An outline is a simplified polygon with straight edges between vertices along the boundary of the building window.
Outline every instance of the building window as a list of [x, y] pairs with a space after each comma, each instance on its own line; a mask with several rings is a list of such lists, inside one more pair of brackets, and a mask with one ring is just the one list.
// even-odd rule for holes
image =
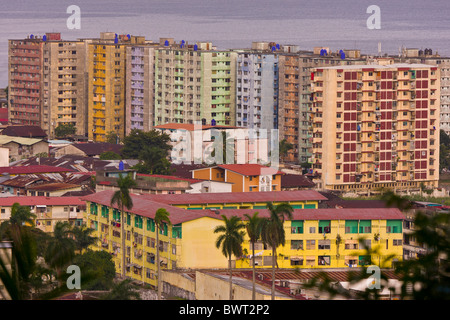
[[303, 240], [291, 240], [291, 250], [303, 250]]
[[306, 240], [306, 250], [315, 250], [315, 240]]

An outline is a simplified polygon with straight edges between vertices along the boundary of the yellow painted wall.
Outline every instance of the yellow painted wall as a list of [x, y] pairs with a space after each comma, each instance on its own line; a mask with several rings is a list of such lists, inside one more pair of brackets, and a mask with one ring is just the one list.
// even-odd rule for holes
[[216, 226], [223, 224], [222, 220], [206, 217], [190, 221], [189, 221], [182, 224], [182, 229], [181, 250], [177, 266], [183, 268], [228, 268], [228, 260], [223, 255], [220, 250], [215, 247], [215, 242], [218, 236], [213, 231]]
[[[392, 261], [382, 264], [384, 257], [394, 254], [398, 260], [402, 260], [403, 246], [393, 246], [393, 240], [403, 240], [403, 233], [386, 233], [386, 220], [372, 220], [372, 226], [371, 233], [357, 233], [355, 234], [345, 233], [345, 220], [331, 220], [331, 232], [326, 234], [318, 233], [319, 224], [318, 220], [304, 220], [303, 234], [297, 234], [291, 233], [291, 221], [285, 221], [286, 245], [277, 249], [277, 263], [280, 268], [349, 268], [345, 263], [345, 257], [366, 255], [366, 250], [358, 245], [358, 249], [345, 249], [345, 244], [346, 240], [371, 239], [371, 250], [377, 250], [381, 254], [372, 254], [372, 264], [381, 265], [381, 267], [392, 267]], [[247, 257], [237, 261], [235, 265], [239, 268], [246, 268], [251, 267], [251, 260]], [[319, 265], [317, 256], [330, 256], [331, 261], [330, 265]], [[303, 249], [291, 249], [291, 240], [303, 240]], [[291, 264], [290, 258], [294, 256], [303, 258], [303, 265], [296, 266]], [[325, 239], [330, 241], [330, 249], [319, 249], [318, 242]], [[248, 256], [252, 253], [249, 241], [246, 239], [242, 249], [247, 250]], [[271, 248], [264, 250], [255, 251], [255, 255], [263, 251], [263, 256], [271, 256]], [[307, 240], [315, 240], [315, 244], [314, 249], [307, 249]], [[339, 233], [343, 242], [339, 245], [339, 257], [337, 257], [338, 251], [338, 247], [336, 244], [336, 238]], [[315, 264], [311, 265], [307, 264], [307, 257], [314, 257]], [[374, 234], [379, 233], [380, 237], [379, 241], [374, 241]], [[270, 267], [271, 264], [261, 265], [256, 268]], [[310, 233], [310, 227], [315, 228], [315, 233]], [[386, 240], [388, 240], [388, 246], [386, 249]]]

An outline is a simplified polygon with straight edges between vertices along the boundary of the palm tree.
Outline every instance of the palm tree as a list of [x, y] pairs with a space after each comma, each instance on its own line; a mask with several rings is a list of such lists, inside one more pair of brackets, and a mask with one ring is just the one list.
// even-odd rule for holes
[[70, 224], [67, 222], [63, 222], [59, 221], [55, 225], [53, 233], [53, 237], [50, 238], [44, 257], [45, 260], [48, 265], [56, 270], [58, 278], [61, 276], [63, 267], [65, 267], [74, 258], [75, 254], [75, 242], [72, 238], [72, 232]]
[[34, 220], [36, 217], [31, 211], [30, 207], [26, 206], [22, 206], [18, 203], [14, 203], [11, 208], [11, 211], [10, 222], [14, 224], [21, 225], [29, 225], [33, 226], [34, 224]]
[[261, 235], [262, 219], [258, 216], [258, 212], [255, 212], [252, 217], [248, 214], [243, 215], [248, 219], [248, 223], [246, 224], [246, 228], [249, 239], [252, 246], [252, 253], [253, 273], [253, 277], [252, 281], [253, 285], [252, 292], [252, 300], [255, 300], [256, 296], [255, 287], [256, 280], [255, 277], [255, 243], [257, 242]]
[[242, 244], [244, 240], [245, 232], [241, 230], [245, 228], [245, 226], [239, 217], [233, 216], [229, 219], [224, 215], [222, 215], [225, 225], [218, 226], [214, 229], [214, 233], [222, 233], [216, 240], [216, 246], [218, 249], [222, 246], [222, 252], [225, 257], [228, 257], [229, 273], [230, 276], [229, 281], [230, 289], [229, 296], [229, 300], [232, 300], [232, 273], [231, 256], [233, 255], [236, 257], [242, 256]]
[[270, 218], [265, 218], [262, 224], [262, 229], [261, 234], [262, 240], [265, 244], [269, 245], [272, 249], [272, 301], [275, 297], [275, 264], [278, 268], [277, 259], [276, 248], [281, 245], [284, 246], [285, 242], [285, 232], [283, 226], [285, 215], [288, 219], [292, 219], [292, 215], [293, 209], [291, 205], [287, 203], [282, 203], [275, 206], [271, 203], [267, 203], [267, 208], [270, 213]]
[[126, 279], [116, 284], [115, 284], [110, 292], [102, 296], [102, 300], [141, 300], [140, 295], [137, 291], [135, 291], [130, 279]]
[[158, 277], [157, 279], [158, 293], [158, 300], [162, 299], [161, 298], [162, 287], [161, 278], [161, 272], [159, 254], [160, 250], [159, 239], [159, 233], [163, 231], [164, 229], [164, 224], [166, 224], [170, 225], [171, 223], [169, 217], [169, 213], [166, 209], [162, 208], [160, 208], [156, 211], [155, 215], [155, 219], [154, 219], [156, 227], [156, 239], [157, 249], [156, 253], [157, 255], [156, 257]]
[[75, 245], [75, 246], [79, 253], [80, 254], [82, 253], [83, 249], [87, 249], [89, 246], [94, 244], [97, 240], [97, 238], [92, 236], [91, 235], [94, 230], [94, 229], [88, 227], [83, 225], [84, 226], [76, 226], [72, 229], [72, 233], [74, 237]]
[[121, 211], [121, 226], [122, 248], [122, 276], [125, 277], [126, 275], [126, 268], [125, 263], [126, 259], [125, 240], [125, 227], [126, 219], [125, 215], [124, 208], [131, 210], [133, 206], [133, 202], [129, 190], [131, 187], [136, 186], [136, 183], [129, 174], [124, 177], [120, 173], [117, 183], [119, 188], [113, 195], [111, 199], [111, 206], [117, 205]]

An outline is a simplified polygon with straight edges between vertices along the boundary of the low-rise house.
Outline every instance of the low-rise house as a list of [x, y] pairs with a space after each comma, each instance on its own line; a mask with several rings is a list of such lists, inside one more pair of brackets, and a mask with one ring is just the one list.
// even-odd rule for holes
[[110, 169], [106, 170], [97, 171], [96, 180], [96, 192], [107, 190], [118, 190], [117, 180], [120, 174], [126, 175], [127, 174], [131, 174], [137, 185], [129, 189], [130, 193], [143, 194], [175, 194], [186, 193], [186, 191], [190, 189], [190, 181], [183, 179], [177, 179], [174, 177], [159, 175], [136, 174], [134, 170], [127, 169], [121, 170], [115, 170]]
[[32, 188], [37, 185], [52, 183], [65, 183], [74, 184], [81, 187], [84, 191], [92, 188], [91, 183], [91, 177], [89, 174], [73, 172], [66, 173], [64, 172], [57, 172], [55, 173], [31, 174], [21, 175], [17, 175], [8, 179], [1, 179], [0, 184], [1, 192], [19, 196], [20, 195], [27, 195], [27, 189]]
[[36, 215], [35, 222], [36, 227], [46, 232], [53, 232], [55, 224], [59, 221], [72, 223], [70, 224], [80, 226], [82, 225], [87, 204], [78, 197], [24, 197], [21, 196], [17, 197], [0, 197], [0, 222], [10, 219], [11, 213], [11, 208], [15, 202], [23, 206], [29, 206], [32, 213]]
[[64, 183], [58, 182], [53, 183], [48, 183], [33, 185], [26, 188], [26, 196], [39, 196], [54, 197], [58, 197], [68, 192], [77, 191], [82, 191], [82, 186], [77, 184]]
[[120, 154], [123, 147], [124, 146], [119, 144], [101, 143], [93, 143], [87, 142], [89, 143], [75, 143], [65, 146], [58, 148], [55, 152], [55, 157], [60, 157], [66, 155], [74, 155], [90, 157], [96, 157], [100, 156], [103, 152], [112, 152]]
[[303, 175], [297, 174], [284, 174], [282, 175], [281, 176], [281, 190], [285, 191], [286, 190], [293, 190], [312, 189], [315, 187], [315, 183], [310, 180], [310, 179]]

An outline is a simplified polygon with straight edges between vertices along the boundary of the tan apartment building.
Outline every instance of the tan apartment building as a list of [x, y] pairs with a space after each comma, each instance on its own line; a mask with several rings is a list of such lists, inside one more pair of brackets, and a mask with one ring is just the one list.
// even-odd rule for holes
[[313, 112], [311, 96], [311, 73], [313, 68], [334, 66], [339, 65], [358, 65], [365, 64], [365, 60], [360, 54], [359, 50], [343, 50], [345, 57], [338, 52], [332, 52], [329, 48], [321, 47], [317, 47], [312, 51], [299, 51], [297, 46], [282, 46], [279, 58], [279, 78], [278, 109], [278, 124], [280, 140], [284, 139], [294, 146], [283, 160], [287, 162], [300, 163], [310, 162], [312, 151], [311, 113]]
[[409, 63], [419, 63], [436, 66], [440, 69], [440, 129], [444, 130], [448, 134], [450, 134], [450, 57], [444, 57], [435, 52], [431, 49], [423, 49], [425, 50], [411, 48], [407, 48], [402, 50], [400, 57], [396, 56], [391, 57], [394, 62]]
[[439, 171], [439, 137], [440, 81], [439, 68], [423, 64], [393, 64], [387, 65], [338, 66], [325, 68], [316, 68], [311, 76], [313, 80], [313, 91], [314, 111], [312, 123], [313, 131], [313, 168], [320, 189], [365, 194], [375, 192], [381, 188], [388, 188], [398, 192], [419, 191], [422, 184], [429, 188], [437, 187]]
[[84, 41], [67, 41], [59, 40], [57, 41], [47, 41], [44, 43], [43, 56], [43, 101], [41, 126], [51, 138], [55, 137], [55, 129], [61, 124], [72, 124], [76, 129], [76, 134], [84, 136], [87, 131], [87, 112], [86, 105], [87, 99], [86, 64], [85, 49], [86, 45]]

